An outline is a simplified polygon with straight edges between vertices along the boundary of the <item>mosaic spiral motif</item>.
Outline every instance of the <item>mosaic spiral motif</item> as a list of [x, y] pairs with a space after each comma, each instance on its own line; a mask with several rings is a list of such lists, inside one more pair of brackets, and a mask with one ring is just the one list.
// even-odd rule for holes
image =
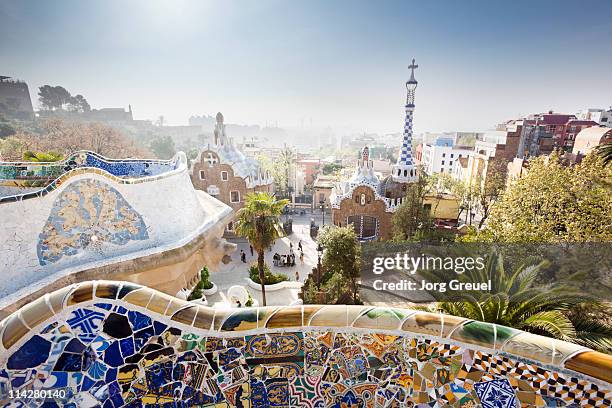
[[95, 249], [106, 243], [118, 245], [124, 245], [133, 240], [144, 240], [149, 239], [146, 226], [142, 218], [129, 204], [117, 190], [105, 183], [95, 180], [81, 180], [70, 184], [55, 201], [47, 221], [39, 237], [37, 252], [40, 265], [45, 265], [57, 262], [65, 256], [73, 256], [87, 249]]

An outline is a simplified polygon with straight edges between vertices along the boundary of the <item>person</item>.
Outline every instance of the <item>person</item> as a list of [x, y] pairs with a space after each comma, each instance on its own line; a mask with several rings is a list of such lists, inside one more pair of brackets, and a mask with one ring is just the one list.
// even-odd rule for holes
[[295, 277], [296, 281], [299, 281], [299, 273], [297, 270], [295, 273]]
[[302, 250], [300, 253], [300, 261], [303, 266], [304, 264], [304, 253]]
[[242, 249], [241, 251], [241, 259], [243, 263], [246, 263], [246, 254]]
[[299, 239], [298, 248], [300, 251], [303, 251], [302, 241], [300, 240]]
[[254, 251], [252, 245], [250, 245], [250, 251], [252, 257], [254, 255]]

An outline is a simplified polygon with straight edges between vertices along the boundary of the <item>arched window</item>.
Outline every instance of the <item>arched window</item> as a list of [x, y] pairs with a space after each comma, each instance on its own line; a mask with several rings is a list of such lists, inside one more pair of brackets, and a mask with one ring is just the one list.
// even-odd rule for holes
[[378, 221], [376, 217], [369, 216], [365, 215], [356, 215], [347, 217], [347, 225], [352, 224], [357, 236], [360, 241], [366, 241], [376, 239], [378, 234]]

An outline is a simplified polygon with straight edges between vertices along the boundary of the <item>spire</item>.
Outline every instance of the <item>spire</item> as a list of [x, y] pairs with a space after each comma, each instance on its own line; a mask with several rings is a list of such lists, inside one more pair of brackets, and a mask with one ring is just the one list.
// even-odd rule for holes
[[417, 180], [417, 174], [412, 155], [412, 137], [413, 115], [415, 104], [415, 92], [418, 84], [414, 76], [414, 71], [418, 66], [413, 58], [411, 63], [408, 67], [411, 71], [410, 79], [406, 82], [407, 96], [405, 108], [405, 121], [403, 139], [400, 149], [400, 154], [396, 163], [393, 167], [392, 176], [395, 181], [409, 183]]

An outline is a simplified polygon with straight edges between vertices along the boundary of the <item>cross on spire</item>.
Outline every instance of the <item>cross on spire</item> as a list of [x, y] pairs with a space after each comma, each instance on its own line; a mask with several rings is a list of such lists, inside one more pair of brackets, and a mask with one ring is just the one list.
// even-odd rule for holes
[[414, 74], [414, 70], [419, 66], [415, 64], [415, 60], [413, 57], [412, 61], [412, 64], [407, 67], [410, 69], [411, 69], [411, 74], [410, 81], [415, 81]]

